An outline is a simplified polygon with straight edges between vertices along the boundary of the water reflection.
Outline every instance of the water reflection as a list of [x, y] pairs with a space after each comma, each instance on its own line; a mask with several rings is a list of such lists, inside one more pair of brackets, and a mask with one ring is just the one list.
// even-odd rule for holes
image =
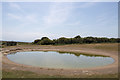
[[115, 60], [110, 57], [106, 57], [106, 56], [104, 57], [100, 55], [101, 56], [97, 55], [93, 55], [78, 53], [73, 53], [63, 52], [47, 51], [48, 52], [44, 51], [32, 51], [30, 52], [20, 52], [14, 53], [7, 55], [8, 59], [9, 59], [14, 62], [21, 64], [24, 64], [29, 65], [42, 67], [57, 68], [82, 68], [93, 67], [102, 66], [110, 64], [114, 62], [114, 61]]
[[[82, 53], [72, 52], [60, 51], [55, 51], [58, 52], [60, 54], [69, 54], [79, 57], [81, 55], [87, 56], [90, 57], [110, 57], [108, 56], [100, 55], [90, 54]], [[7, 55], [15, 55], [16, 53], [17, 52], [13, 52], [13, 53]], [[45, 52], [51, 52], [49, 51], [42, 51]], [[34, 50], [34, 52], [35, 52], [35, 51]]]
[[71, 52], [66, 52], [58, 51], [58, 53], [63, 54], [72, 54], [79, 57], [81, 55], [87, 56], [90, 57], [110, 57], [108, 56], [101, 55], [89, 54], [83, 53]]

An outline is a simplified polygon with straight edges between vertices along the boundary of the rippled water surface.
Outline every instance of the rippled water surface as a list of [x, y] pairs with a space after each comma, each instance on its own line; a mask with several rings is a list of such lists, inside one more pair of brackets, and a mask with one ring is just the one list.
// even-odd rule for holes
[[114, 59], [110, 57], [95, 56], [91, 55], [76, 54], [72, 53], [65, 53], [50, 51], [46, 52], [40, 51], [33, 51], [29, 52], [19, 52], [7, 55], [8, 59], [9, 59], [14, 62], [22, 64], [35, 66], [40, 67], [55, 68], [88, 68], [93, 67], [102, 66], [106, 65], [111, 64], [114, 62]]

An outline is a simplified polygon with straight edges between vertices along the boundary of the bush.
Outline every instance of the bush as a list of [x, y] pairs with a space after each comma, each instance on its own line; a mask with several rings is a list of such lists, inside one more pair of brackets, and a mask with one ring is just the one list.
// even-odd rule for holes
[[55, 39], [51, 40], [47, 37], [42, 37], [41, 39], [37, 39], [33, 42], [34, 44], [43, 45], [54, 45], [61, 44], [59, 45], [64, 44], [77, 44], [90, 43], [88, 44], [93, 43], [119, 43], [120, 41], [120, 39], [118, 38], [108, 38], [104, 37], [100, 38], [96, 37], [85, 37], [83, 38], [78, 35], [79, 36], [77, 36], [73, 38], [68, 38], [62, 37], [58, 39]]

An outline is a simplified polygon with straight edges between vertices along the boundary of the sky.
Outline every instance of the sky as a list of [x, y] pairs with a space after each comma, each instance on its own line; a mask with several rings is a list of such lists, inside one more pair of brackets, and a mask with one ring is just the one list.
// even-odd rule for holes
[[2, 0], [2, 2], [119, 2], [119, 0]]
[[92, 36], [95, 37], [106, 37], [110, 38], [114, 37], [114, 38], [118, 37], [118, 3], [116, 2], [3, 2], [2, 5], [2, 40], [19, 41], [31, 42], [35, 40], [35, 39], [39, 39], [42, 37], [48, 37], [51, 39], [56, 39], [61, 37], [65, 37], [70, 38], [79, 35], [82, 37]]

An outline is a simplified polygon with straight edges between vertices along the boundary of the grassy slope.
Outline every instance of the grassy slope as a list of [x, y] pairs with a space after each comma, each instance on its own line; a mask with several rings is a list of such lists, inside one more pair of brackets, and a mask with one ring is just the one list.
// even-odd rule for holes
[[92, 49], [96, 49], [108, 51], [117, 51], [118, 49], [118, 43], [100, 43], [96, 44], [79, 44], [81, 45], [77, 44], [73, 45], [75, 44], [71, 45], [68, 46], [75, 47], [83, 48]]
[[[3, 70], [2, 74], [3, 76], [1, 77], [6, 78], [68, 78], [64, 76], [63, 76], [55, 75], [57, 76], [43, 75], [39, 75], [35, 73], [27, 71], [19, 71], [11, 70], [13, 71], [9, 70]], [[84, 78], [82, 77], [89, 78], [114, 78], [118, 77], [117, 74], [108, 74], [104, 75], [93, 75], [89, 76], [83, 75], [85, 76], [80, 75], [82, 76], [76, 76], [70, 78], [81, 78], [79, 77]]]
[[3, 70], [2, 73], [2, 77], [5, 78], [56, 78], [61, 76], [55, 76], [43, 75], [39, 75], [35, 73], [27, 71], [22, 71], [14, 70], [10, 71], [12, 70]]

